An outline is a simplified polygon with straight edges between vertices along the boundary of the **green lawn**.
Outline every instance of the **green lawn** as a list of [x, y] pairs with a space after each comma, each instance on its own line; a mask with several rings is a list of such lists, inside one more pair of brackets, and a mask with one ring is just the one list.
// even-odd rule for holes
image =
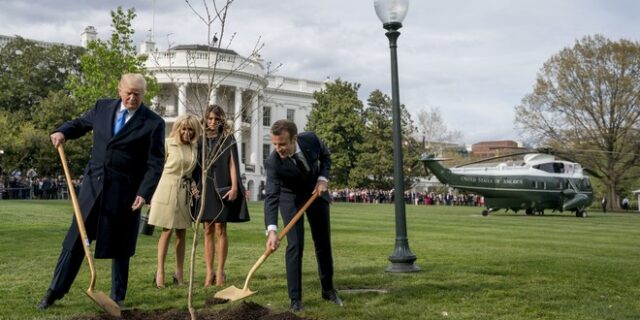
[[[332, 205], [332, 226], [335, 266], [335, 282], [346, 305], [342, 309], [321, 300], [311, 239], [308, 231], [303, 280], [303, 316], [323, 319], [640, 319], [640, 213], [591, 213], [587, 219], [579, 219], [570, 214], [549, 214], [541, 217], [498, 213], [482, 218], [479, 208], [457, 207], [407, 206], [408, 241], [422, 271], [411, 274], [392, 274], [385, 272], [395, 241], [394, 210], [392, 205], [340, 204]], [[70, 294], [46, 311], [37, 311], [35, 306], [49, 284], [63, 238], [72, 217], [70, 203], [66, 201], [2, 201], [0, 207], [0, 319], [59, 319], [103, 312], [84, 294], [90, 277], [87, 266], [83, 266]], [[132, 260], [127, 306], [139, 309], [186, 308], [186, 289], [172, 286], [160, 291], [152, 287], [157, 233], [152, 237], [140, 235], [136, 256]], [[248, 271], [264, 250], [262, 203], [251, 203], [252, 222], [229, 225], [230, 251], [227, 267], [228, 283], [241, 287]], [[271, 256], [255, 274], [250, 287], [259, 292], [246, 299], [277, 311], [285, 311], [288, 307], [282, 248]], [[203, 289], [204, 265], [200, 246], [197, 256], [194, 305], [202, 307], [206, 298], [214, 295], [215, 289]], [[98, 260], [98, 290], [108, 293], [110, 286], [110, 260]], [[346, 289], [382, 289], [387, 293], [360, 291], [347, 292]], [[170, 250], [168, 270], [173, 270], [174, 255]], [[235, 307], [236, 302], [214, 306], [220, 308]]]

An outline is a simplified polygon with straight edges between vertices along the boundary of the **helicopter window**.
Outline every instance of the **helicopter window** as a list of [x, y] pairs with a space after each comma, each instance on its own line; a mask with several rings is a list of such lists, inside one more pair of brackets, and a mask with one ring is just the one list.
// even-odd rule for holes
[[544, 171], [550, 173], [564, 173], [564, 164], [560, 162], [555, 162], [557, 163], [545, 163], [533, 166], [533, 168]]

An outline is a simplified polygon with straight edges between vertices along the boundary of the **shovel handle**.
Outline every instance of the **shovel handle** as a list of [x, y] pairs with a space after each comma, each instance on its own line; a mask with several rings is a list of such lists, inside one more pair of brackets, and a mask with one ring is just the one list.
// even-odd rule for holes
[[280, 233], [278, 235], [278, 240], [281, 241], [286, 235], [295, 225], [300, 218], [301, 218], [304, 213], [313, 202], [318, 197], [318, 193], [314, 192], [310, 198], [305, 203], [302, 208], [300, 208], [296, 214]]
[[59, 144], [57, 148], [63, 167], [67, 183], [69, 194], [72, 202], [76, 220], [86, 257], [90, 268], [91, 276], [91, 282], [88, 290], [93, 292], [96, 282], [96, 271], [93, 258], [92, 257], [90, 249], [90, 245], [85, 226], [84, 221], [72, 181], [65, 154], [62, 144]]
[[[296, 214], [291, 220], [280, 232], [277, 236], [278, 241], [282, 241], [286, 235], [295, 225], [301, 218], [310, 205], [317, 199], [318, 193], [314, 192], [311, 196], [299, 210]], [[267, 257], [274, 251], [269, 247], [267, 247], [264, 252], [263, 256]]]
[[[277, 237], [280, 242], [297, 222], [308, 208], [318, 196], [318, 192], [314, 192], [310, 198], [306, 202], [298, 211], [288, 224], [280, 232]], [[275, 251], [269, 247], [267, 247], [262, 255], [252, 267], [249, 272], [244, 283], [243, 292], [247, 292], [249, 282], [255, 272], [267, 258], [269, 256]]]

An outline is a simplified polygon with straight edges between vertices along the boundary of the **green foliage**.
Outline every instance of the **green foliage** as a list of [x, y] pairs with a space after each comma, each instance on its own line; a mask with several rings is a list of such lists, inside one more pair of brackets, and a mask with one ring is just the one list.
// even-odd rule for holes
[[88, 110], [99, 98], [118, 97], [118, 85], [121, 75], [125, 73], [144, 73], [147, 81], [147, 93], [144, 101], [149, 101], [156, 93], [158, 89], [156, 79], [147, 74], [145, 67], [146, 56], [138, 56], [133, 41], [134, 30], [131, 24], [136, 15], [134, 9], [129, 9], [125, 12], [120, 6], [115, 10], [111, 12], [112, 20], [112, 34], [110, 40], [106, 42], [98, 39], [89, 43], [87, 52], [80, 58], [81, 74], [70, 77], [67, 87], [72, 92], [82, 110]]
[[332, 83], [328, 83], [325, 89], [314, 93], [314, 98], [317, 102], [313, 104], [305, 130], [316, 132], [320, 138], [324, 141], [331, 152], [332, 167], [330, 181], [333, 186], [348, 186], [350, 172], [356, 165], [357, 154], [356, 145], [362, 141], [363, 127], [362, 113], [363, 109], [362, 103], [358, 98], [358, 90], [361, 85], [344, 82], [339, 79]]
[[68, 75], [77, 73], [79, 69], [78, 59], [83, 49], [76, 47], [57, 45], [44, 47], [32, 41], [17, 37], [0, 49], [0, 85], [3, 89], [0, 93], [0, 110], [5, 110], [14, 113], [22, 120], [30, 120], [32, 116], [36, 112], [38, 104], [52, 91], [57, 91], [63, 88]]
[[[357, 145], [357, 166], [351, 171], [349, 187], [359, 187], [389, 189], [394, 187], [393, 148], [393, 115], [391, 98], [380, 91], [375, 89], [370, 95], [367, 102], [367, 107], [363, 115], [365, 126], [362, 142]], [[411, 172], [411, 164], [415, 162], [419, 154], [417, 143], [412, 137], [414, 130], [409, 114], [401, 104], [401, 121], [404, 175], [405, 175], [405, 188], [410, 188]]]
[[352, 170], [350, 175], [351, 181], [350, 187], [357, 187], [391, 189], [393, 186], [393, 156], [392, 133], [392, 118], [391, 99], [378, 90], [374, 90], [370, 95], [368, 99], [368, 106], [365, 111], [363, 116], [365, 127], [363, 137], [363, 141], [356, 146], [358, 151], [357, 166]]
[[[640, 214], [590, 212], [588, 219], [578, 219], [568, 214], [548, 213], [544, 216], [526, 217], [522, 214], [493, 213], [490, 217], [480, 217], [480, 207], [406, 206], [408, 241], [422, 271], [409, 274], [396, 274], [383, 271], [389, 264], [388, 255], [393, 251], [395, 235], [393, 205], [333, 203], [331, 207], [333, 256], [335, 269], [334, 283], [346, 305], [341, 308], [322, 300], [310, 232], [305, 222], [306, 252], [303, 262], [303, 311], [300, 316], [313, 319], [469, 319], [490, 320], [546, 319], [550, 320], [637, 319], [640, 312], [640, 260], [637, 245], [640, 240]], [[49, 285], [64, 235], [68, 229], [73, 210], [69, 201], [0, 201], [0, 253], [0, 282], [7, 285], [0, 286], [0, 319], [41, 319], [106, 318], [105, 313], [86, 296], [90, 275], [85, 261], [68, 295], [44, 312], [34, 307]], [[166, 289], [158, 290], [151, 284], [156, 265], [159, 231], [152, 236], [140, 235], [135, 256], [131, 260], [126, 304], [130, 312], [173, 309], [186, 309], [187, 288], [168, 284]], [[226, 266], [227, 285], [241, 287], [250, 268], [264, 251], [262, 202], [250, 202], [251, 222], [229, 225], [229, 255]], [[248, 287], [257, 292], [246, 300], [280, 312], [288, 311], [289, 301], [287, 294], [284, 260], [285, 247], [281, 247], [268, 258], [254, 274]], [[219, 289], [202, 287], [205, 275], [203, 253], [196, 254], [193, 302], [197, 309], [229, 310], [240, 306], [242, 301], [205, 307], [203, 302]], [[109, 293], [111, 260], [97, 259], [97, 290]], [[171, 248], [166, 260], [166, 277], [171, 277], [175, 263], [175, 253]], [[194, 233], [187, 231], [187, 243]]]
[[640, 43], [622, 39], [615, 42], [599, 35], [592, 37], [588, 36], [576, 42], [572, 48], [565, 48], [548, 60], [539, 72], [533, 92], [524, 97], [521, 104], [516, 107], [516, 122], [521, 130], [533, 138], [569, 155], [593, 172], [594, 177], [601, 180], [606, 189], [597, 191], [606, 193], [610, 203], [615, 204], [619, 203], [620, 192], [625, 192], [637, 186], [637, 179], [640, 175], [638, 168], [640, 163], [640, 73]]

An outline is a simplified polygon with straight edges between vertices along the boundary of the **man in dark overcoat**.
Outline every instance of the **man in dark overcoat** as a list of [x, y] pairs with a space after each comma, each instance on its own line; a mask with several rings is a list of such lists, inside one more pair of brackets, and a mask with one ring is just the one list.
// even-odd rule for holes
[[[120, 99], [110, 99], [98, 100], [94, 107], [76, 119], [65, 123], [51, 134], [51, 140], [55, 147], [63, 143], [68, 139], [76, 139], [93, 130], [93, 145], [90, 159], [85, 169], [83, 183], [78, 198], [89, 239], [95, 241], [94, 257], [98, 259], [112, 259], [112, 277], [111, 298], [122, 307], [126, 296], [130, 256], [134, 256], [140, 218], [140, 209], [145, 203], [149, 203], [161, 175], [164, 162], [164, 148], [165, 124], [162, 118], [141, 103], [146, 91], [146, 82], [142, 74], [124, 74], [121, 79], [118, 87]], [[85, 257], [75, 218], [72, 223], [63, 242], [62, 248], [50, 287], [36, 307], [45, 309], [64, 296], [69, 290]]]
[[[322, 289], [321, 297], [338, 305], [343, 305], [335, 290], [333, 282], [333, 264], [331, 244], [329, 207], [330, 199], [327, 191], [330, 166], [330, 152], [314, 132], [305, 132], [298, 134], [296, 124], [288, 120], [277, 120], [271, 128], [272, 142], [275, 150], [270, 154], [265, 164], [267, 175], [264, 208], [268, 239], [267, 246], [275, 251], [279, 246], [277, 234], [278, 209], [280, 210], [284, 224], [288, 224], [314, 192], [320, 195], [306, 210], [314, 244], [319, 276]], [[302, 263], [304, 244], [304, 219], [300, 219], [287, 234], [287, 246], [285, 255], [288, 290], [291, 310], [298, 313], [302, 308]]]

